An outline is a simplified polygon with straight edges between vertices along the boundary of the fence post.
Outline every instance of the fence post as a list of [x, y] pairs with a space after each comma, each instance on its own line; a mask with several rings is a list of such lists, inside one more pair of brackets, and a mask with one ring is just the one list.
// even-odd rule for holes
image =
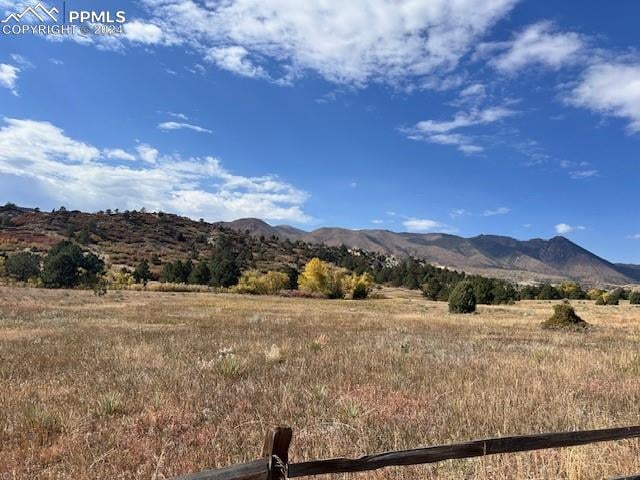
[[275, 428], [271, 431], [267, 432], [263, 450], [263, 457], [267, 457], [270, 459], [269, 464], [269, 480], [286, 480], [288, 473], [288, 451], [292, 438], [292, 428], [281, 426]]

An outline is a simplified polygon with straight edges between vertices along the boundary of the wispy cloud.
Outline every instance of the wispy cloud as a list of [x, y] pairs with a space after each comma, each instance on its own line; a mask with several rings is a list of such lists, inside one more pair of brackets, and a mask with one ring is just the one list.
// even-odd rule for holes
[[478, 50], [479, 57], [491, 56], [490, 64], [500, 72], [512, 74], [530, 65], [535, 65], [556, 70], [564, 65], [577, 62], [580, 55], [586, 47], [586, 42], [583, 36], [574, 32], [558, 32], [551, 22], [543, 21], [529, 26], [515, 35], [511, 41], [503, 42], [486, 43], [481, 45]]
[[635, 233], [637, 234], [632, 234], [627, 236], [628, 239], [636, 240], [640, 240], [640, 233]]
[[502, 215], [507, 214], [511, 212], [511, 209], [506, 207], [499, 207], [499, 208], [491, 210], [492, 209], [486, 210], [484, 211], [483, 215], [485, 216], [489, 216]]
[[580, 225], [574, 226], [565, 223], [561, 223], [554, 226], [556, 233], [561, 234], [566, 234], [571, 233], [577, 231], [582, 231], [586, 229], [584, 226]]
[[410, 232], [431, 232], [452, 233], [456, 231], [455, 228], [441, 222], [429, 219], [423, 219], [410, 217], [402, 222], [403, 226]]
[[426, 120], [416, 123], [413, 127], [400, 129], [409, 139], [425, 141], [438, 144], [455, 146], [464, 153], [469, 154], [479, 153], [483, 151], [483, 147], [474, 143], [473, 139], [466, 134], [459, 133], [458, 130], [470, 127], [490, 124], [515, 115], [519, 113], [505, 105], [482, 108], [474, 108], [467, 112], [459, 112], [450, 120], [439, 121], [435, 120]]
[[581, 170], [571, 171], [569, 174], [572, 179], [579, 180], [585, 179], [597, 176], [599, 174], [598, 170], [594, 169], [590, 169], [588, 170]]
[[158, 129], [167, 131], [172, 130], [189, 129], [201, 133], [212, 133], [212, 131], [208, 129], [190, 123], [182, 122], [169, 121], [167, 122], [163, 122], [158, 125]]
[[465, 209], [461, 208], [452, 208], [450, 211], [449, 216], [453, 219], [465, 216], [469, 216], [472, 214]]

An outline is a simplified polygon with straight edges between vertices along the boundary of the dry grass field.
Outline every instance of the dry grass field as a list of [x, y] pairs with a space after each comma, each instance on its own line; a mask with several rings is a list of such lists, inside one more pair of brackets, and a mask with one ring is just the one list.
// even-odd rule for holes
[[[290, 460], [345, 456], [502, 435], [640, 424], [640, 309], [625, 304], [617, 307], [595, 307], [591, 302], [574, 302], [578, 313], [595, 327], [587, 333], [545, 331], [538, 325], [552, 313], [551, 302], [523, 302], [514, 306], [480, 307], [477, 315], [449, 316], [445, 304], [428, 302], [413, 293], [391, 292], [391, 298], [355, 302], [205, 294], [142, 292], [110, 292], [100, 299], [87, 292], [0, 288], [0, 479], [160, 479], [181, 473], [253, 459], [259, 455], [265, 431], [273, 424], [287, 424], [295, 428]], [[499, 456], [341, 476], [350, 478], [433, 479], [601, 479], [618, 474], [640, 473], [640, 443], [633, 440], [557, 450]]]

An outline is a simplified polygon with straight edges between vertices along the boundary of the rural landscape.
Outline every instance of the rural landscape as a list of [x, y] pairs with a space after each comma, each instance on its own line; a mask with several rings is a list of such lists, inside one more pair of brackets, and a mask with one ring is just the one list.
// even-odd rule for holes
[[[560, 283], [518, 283], [448, 270], [378, 252], [281, 239], [274, 234], [190, 220], [173, 215], [139, 212], [86, 214], [61, 208], [49, 214], [11, 204], [3, 206], [1, 318], [2, 478], [165, 478], [259, 458], [263, 434], [273, 425], [291, 425], [296, 433], [290, 454], [295, 459], [351, 456], [495, 436], [598, 428], [637, 424], [640, 323], [640, 290], [630, 285], [607, 288], [605, 278], [585, 287], [568, 278]], [[432, 466], [398, 467], [360, 475], [364, 478], [544, 478], [599, 479], [640, 470], [640, 448], [634, 439], [612, 443], [448, 462]], [[547, 321], [569, 300], [580, 323], [562, 315], [558, 324]], [[456, 285], [470, 285], [472, 309], [465, 299], [453, 309]], [[79, 260], [95, 257], [93, 262], [67, 269], [74, 256], [72, 245]], [[313, 258], [326, 270], [312, 270]]]
[[640, 480], [640, 220], [638, 202], [640, 119], [639, 1], [431, 0], [0, 0], [0, 480], [289, 480], [293, 479], [492, 480]]

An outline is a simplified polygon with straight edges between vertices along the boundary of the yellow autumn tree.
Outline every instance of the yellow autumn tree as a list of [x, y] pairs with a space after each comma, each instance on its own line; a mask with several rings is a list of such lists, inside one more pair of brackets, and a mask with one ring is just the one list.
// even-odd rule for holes
[[286, 288], [290, 279], [287, 274], [281, 272], [271, 271], [264, 273], [257, 270], [250, 270], [243, 273], [233, 290], [238, 293], [244, 293], [260, 295], [273, 295]]
[[298, 278], [298, 286], [301, 291], [308, 293], [315, 293], [328, 294], [329, 277], [329, 264], [317, 258], [312, 258], [305, 266], [303, 271]]
[[314, 258], [306, 264], [304, 269], [298, 278], [298, 285], [300, 290], [307, 293], [318, 294], [324, 295], [330, 298], [344, 298], [345, 294], [353, 296], [357, 288], [356, 298], [365, 298], [368, 294], [374, 281], [369, 274], [357, 275], [350, 275], [348, 270], [323, 261], [317, 258]]

